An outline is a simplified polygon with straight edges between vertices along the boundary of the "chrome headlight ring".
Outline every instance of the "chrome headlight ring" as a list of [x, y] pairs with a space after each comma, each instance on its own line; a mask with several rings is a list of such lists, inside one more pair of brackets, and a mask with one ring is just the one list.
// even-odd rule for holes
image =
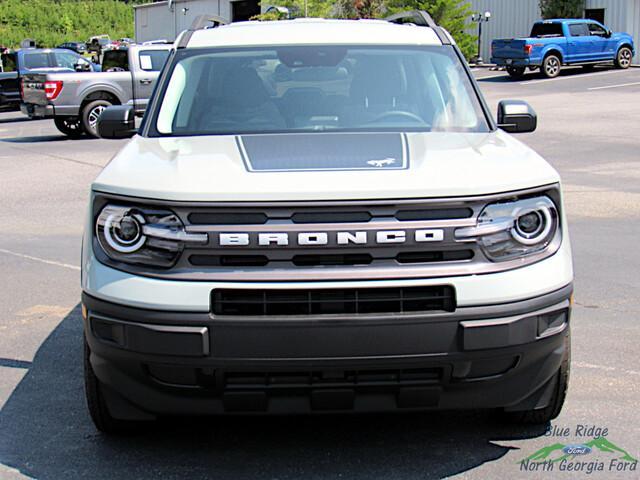
[[455, 238], [461, 241], [476, 241], [479, 245], [488, 259], [492, 261], [501, 261], [524, 257], [534, 254], [542, 254], [545, 250], [551, 254], [550, 245], [559, 245], [553, 240], [561, 235], [559, 215], [556, 205], [548, 196], [526, 198], [509, 202], [495, 203], [486, 205], [478, 217], [476, 226], [457, 229], [455, 233]]
[[206, 244], [209, 236], [205, 233], [193, 233], [187, 232], [180, 218], [169, 210], [144, 207], [108, 204], [101, 208], [95, 222], [95, 231], [96, 245], [110, 260], [121, 262], [167, 268], [174, 265], [184, 248], [186, 244]]
[[[550, 231], [553, 227], [554, 223], [551, 210], [547, 205], [536, 207], [516, 212], [516, 217], [514, 223], [514, 228], [511, 229], [511, 236], [517, 241], [525, 245], [536, 245], [549, 236]], [[533, 214], [538, 217], [540, 224], [533, 232], [525, 232], [520, 223], [520, 218]]]
[[[142, 233], [143, 229], [143, 226], [146, 222], [143, 216], [137, 213], [131, 215], [128, 213], [124, 216], [117, 213], [110, 213], [107, 217], [104, 223], [104, 237], [109, 246], [120, 253], [131, 253], [140, 249], [144, 244], [147, 237]], [[126, 217], [126, 215], [130, 215], [137, 224], [137, 233], [135, 237], [129, 240], [119, 237], [117, 233], [114, 230], [114, 222], [121, 223]]]

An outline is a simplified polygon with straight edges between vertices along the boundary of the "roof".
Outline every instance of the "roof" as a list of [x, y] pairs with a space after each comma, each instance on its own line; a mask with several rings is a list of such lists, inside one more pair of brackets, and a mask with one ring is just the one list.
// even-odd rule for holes
[[302, 18], [292, 20], [239, 22], [214, 28], [194, 31], [187, 45], [188, 48], [218, 46], [216, 47], [283, 45], [366, 45], [370, 44], [383, 45], [442, 45], [434, 31], [428, 27], [405, 24], [401, 25], [381, 20], [335, 20]]
[[575, 23], [588, 22], [596, 22], [595, 20], [582, 18], [557, 18], [553, 19], [548, 19], [540, 20], [534, 23], [562, 23], [571, 22]]

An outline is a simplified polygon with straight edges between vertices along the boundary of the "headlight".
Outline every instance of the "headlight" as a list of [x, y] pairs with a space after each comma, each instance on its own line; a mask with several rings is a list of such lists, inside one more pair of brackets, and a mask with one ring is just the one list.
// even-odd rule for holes
[[108, 204], [102, 209], [96, 220], [96, 238], [99, 246], [106, 255], [113, 260], [129, 263], [161, 267], [170, 267], [175, 264], [186, 243], [206, 243], [208, 239], [207, 234], [194, 234], [186, 232], [180, 219], [171, 211]]
[[475, 239], [481, 247], [486, 256], [493, 261], [509, 260], [534, 254], [547, 250], [550, 246], [560, 235], [558, 211], [554, 203], [549, 197], [542, 196], [509, 202], [491, 204], [485, 207], [478, 218], [477, 226], [458, 229], [454, 234], [458, 240]]

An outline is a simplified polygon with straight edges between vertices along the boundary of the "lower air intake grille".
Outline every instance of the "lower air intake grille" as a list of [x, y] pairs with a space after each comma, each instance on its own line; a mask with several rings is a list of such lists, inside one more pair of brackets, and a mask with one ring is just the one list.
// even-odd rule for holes
[[224, 388], [228, 391], [239, 390], [264, 390], [275, 391], [288, 389], [358, 387], [364, 388], [371, 387], [386, 387], [395, 388], [403, 386], [408, 386], [428, 384], [436, 384], [442, 380], [443, 373], [441, 368], [414, 368], [412, 369], [390, 370], [365, 370], [333, 371], [329, 372], [321, 371], [237, 372], [225, 372], [223, 379]]
[[450, 312], [455, 310], [455, 292], [452, 286], [429, 286], [425, 287], [338, 289], [315, 289], [305, 290], [217, 289], [212, 291], [212, 311], [214, 315], [249, 316], [276, 315], [274, 316], [291, 315], [355, 314], [400, 313], [430, 311], [445, 311]]

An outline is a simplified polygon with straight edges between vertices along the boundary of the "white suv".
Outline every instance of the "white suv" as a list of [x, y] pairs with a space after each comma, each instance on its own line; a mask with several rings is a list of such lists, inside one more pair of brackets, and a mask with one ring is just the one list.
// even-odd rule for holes
[[567, 387], [569, 364], [569, 324], [573, 276], [571, 254], [558, 173], [537, 154], [506, 133], [535, 130], [536, 116], [525, 102], [501, 101], [496, 125], [462, 56], [450, 36], [421, 11], [389, 19], [354, 21], [308, 19], [274, 22], [250, 22], [185, 31], [175, 43], [140, 128], [135, 132], [131, 106], [106, 108], [99, 121], [99, 134], [112, 138], [133, 137], [93, 182], [83, 250], [82, 279], [86, 348], [85, 375], [89, 408], [99, 430], [111, 431], [162, 415], [185, 414], [338, 412], [451, 408], [499, 408], [507, 417], [524, 422], [545, 422], [559, 414]]

